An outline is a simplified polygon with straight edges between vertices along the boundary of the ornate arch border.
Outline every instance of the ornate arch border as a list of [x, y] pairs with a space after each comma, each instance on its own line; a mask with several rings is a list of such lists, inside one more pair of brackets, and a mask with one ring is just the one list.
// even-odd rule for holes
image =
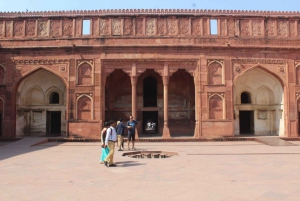
[[[212, 97], [216, 95], [220, 97], [222, 100], [223, 111], [222, 112], [222, 120], [226, 119], [226, 108], [225, 93], [221, 92], [209, 92], [208, 95], [207, 103], [208, 107], [208, 119], [210, 120], [214, 120], [216, 119], [211, 119], [210, 116], [210, 107], [209, 102]], [[217, 118], [216, 120], [218, 120]]]
[[91, 66], [92, 70], [91, 74], [92, 80], [91, 85], [94, 85], [94, 67], [93, 63], [85, 60], [86, 61], [82, 61], [77, 64], [76, 69], [76, 85], [81, 86], [86, 86], [84, 85], [78, 85], [78, 71], [79, 67], [85, 63], [89, 64]]

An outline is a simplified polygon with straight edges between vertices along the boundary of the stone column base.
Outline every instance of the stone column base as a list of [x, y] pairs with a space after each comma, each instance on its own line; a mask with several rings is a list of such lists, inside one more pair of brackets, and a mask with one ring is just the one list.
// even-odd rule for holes
[[170, 138], [171, 136], [170, 137], [170, 132], [168, 127], [169, 126], [165, 124], [163, 128], [162, 138]]

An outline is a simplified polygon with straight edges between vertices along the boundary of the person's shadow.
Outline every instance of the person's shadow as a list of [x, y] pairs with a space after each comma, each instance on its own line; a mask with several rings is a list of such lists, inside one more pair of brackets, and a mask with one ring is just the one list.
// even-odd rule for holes
[[122, 161], [118, 162], [115, 162], [116, 165], [124, 167], [137, 166], [141, 165], [145, 165], [145, 163], [140, 163], [136, 161]]

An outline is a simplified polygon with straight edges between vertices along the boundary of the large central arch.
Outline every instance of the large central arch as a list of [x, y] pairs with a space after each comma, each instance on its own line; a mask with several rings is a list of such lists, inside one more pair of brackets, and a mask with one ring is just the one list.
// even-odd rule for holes
[[66, 111], [66, 84], [59, 76], [43, 68], [41, 68], [30, 73], [20, 80], [16, 90], [16, 136], [19, 137], [31, 135], [60, 135], [67, 132], [66, 127], [65, 115]]
[[235, 135], [241, 135], [245, 134], [256, 135], [275, 135], [284, 136], [284, 93], [282, 83], [279, 79], [266, 70], [261, 67], [255, 67], [248, 70], [235, 79], [234, 84], [234, 99], [235, 121]]

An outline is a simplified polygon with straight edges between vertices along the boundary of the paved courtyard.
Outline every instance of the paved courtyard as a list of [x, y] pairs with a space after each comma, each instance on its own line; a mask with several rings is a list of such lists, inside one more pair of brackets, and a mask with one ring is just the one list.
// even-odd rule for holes
[[[123, 157], [121, 152], [116, 151], [115, 160], [118, 166], [108, 168], [99, 163], [100, 151], [100, 142], [69, 142], [65, 143], [53, 142], [30, 147], [31, 145], [43, 140], [45, 138], [25, 138], [16, 142], [0, 143], [0, 201], [42, 201], [53, 200], [57, 201], [92, 200], [141, 201], [153, 200], [157, 201], [164, 200], [177, 201], [193, 200], [208, 201], [289, 200], [300, 201], [300, 146], [269, 146], [252, 141], [240, 142], [176, 142], [136, 143], [137, 150], [169, 151], [178, 152], [179, 156], [162, 159], [142, 159]], [[300, 142], [291, 142], [298, 145]]]

